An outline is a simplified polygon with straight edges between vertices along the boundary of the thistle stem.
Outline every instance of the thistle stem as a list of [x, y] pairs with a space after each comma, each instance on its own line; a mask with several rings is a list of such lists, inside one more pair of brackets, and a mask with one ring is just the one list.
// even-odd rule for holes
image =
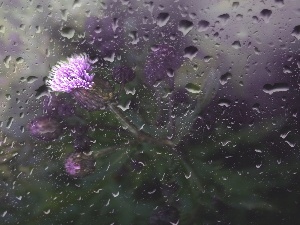
[[124, 126], [135, 136], [139, 136], [139, 129], [127, 119], [121, 111], [115, 104], [111, 103], [112, 104], [108, 104], [108, 106], [112, 113], [114, 113], [116, 117], [120, 122], [123, 126]]
[[123, 113], [115, 104], [111, 103], [112, 104], [108, 104], [108, 106], [112, 113], [114, 113], [116, 117], [120, 122], [123, 126], [127, 127], [128, 131], [130, 131], [135, 137], [141, 141], [144, 141], [156, 144], [156, 145], [160, 145], [164, 146], [166, 145], [170, 147], [174, 147], [176, 145], [169, 140], [161, 139], [156, 139], [140, 130], [130, 121], [128, 119]]
[[[101, 149], [102, 150], [98, 151], [94, 154], [95, 158], [100, 158], [107, 155], [115, 152], [119, 149], [125, 146], [126, 145], [119, 145], [117, 146], [113, 146]], [[128, 145], [127, 143], [126, 146]]]

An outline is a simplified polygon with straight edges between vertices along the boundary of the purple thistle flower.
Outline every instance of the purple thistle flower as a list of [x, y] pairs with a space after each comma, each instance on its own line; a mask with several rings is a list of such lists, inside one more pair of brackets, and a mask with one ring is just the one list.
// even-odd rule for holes
[[92, 62], [86, 54], [74, 55], [67, 59], [67, 61], [60, 61], [57, 65], [53, 67], [49, 75], [49, 79], [46, 84], [51, 88], [52, 91], [65, 92], [69, 93], [75, 89], [91, 89], [94, 84], [93, 79], [95, 74], [91, 73], [92, 67]]

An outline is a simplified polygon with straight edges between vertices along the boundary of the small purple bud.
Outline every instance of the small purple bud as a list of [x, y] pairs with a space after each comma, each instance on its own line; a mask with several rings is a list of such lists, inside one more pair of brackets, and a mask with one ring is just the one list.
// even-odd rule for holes
[[131, 81], [135, 78], [135, 74], [133, 70], [129, 67], [125, 66], [118, 66], [120, 67], [115, 67], [113, 70], [112, 76], [114, 81], [120, 84], [125, 84]]
[[54, 117], [52, 117], [47, 115], [45, 116], [37, 117], [27, 125], [27, 129], [29, 130], [31, 136], [37, 139], [45, 141], [50, 141], [58, 138], [62, 133], [62, 126], [60, 122]]
[[82, 152], [74, 152], [76, 153], [71, 153], [67, 158], [65, 162], [65, 169], [68, 174], [73, 177], [77, 178], [84, 177], [94, 172], [95, 168], [95, 160], [93, 156]]
[[150, 225], [164, 225], [177, 224], [179, 220], [179, 213], [178, 209], [172, 206], [159, 206], [153, 211], [150, 217]]

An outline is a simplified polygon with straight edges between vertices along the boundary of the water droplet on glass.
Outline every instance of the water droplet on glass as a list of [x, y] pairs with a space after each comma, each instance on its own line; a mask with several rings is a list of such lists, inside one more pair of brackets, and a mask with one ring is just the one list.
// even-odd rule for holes
[[135, 45], [136, 44], [139, 42], [138, 33], [137, 31], [132, 31], [129, 33], [129, 37], [133, 38], [132, 39], [131, 43]]
[[288, 136], [287, 135], [292, 131], [288, 131], [286, 132], [285, 132], [281, 134], [280, 135], [281, 138], [284, 139]]
[[62, 20], [67, 21], [67, 16], [68, 18], [69, 12], [66, 10], [68, 9], [62, 9], [61, 12], [62, 16]]
[[225, 85], [232, 77], [232, 74], [228, 72], [224, 74], [220, 77], [220, 83], [221, 85]]
[[149, 191], [148, 194], [154, 194], [156, 191], [156, 189], [152, 190], [154, 191]]
[[227, 99], [220, 99], [218, 103], [219, 106], [225, 107], [229, 107], [231, 103], [231, 101]]
[[109, 199], [105, 206], [108, 206], [110, 203], [110, 199]]
[[5, 217], [7, 213], [7, 211], [5, 211], [4, 213], [3, 211], [2, 217]]
[[275, 0], [276, 5], [280, 8], [282, 8], [284, 5], [284, 0]]
[[289, 146], [293, 148], [294, 146], [295, 148], [296, 143], [291, 142], [287, 140], [284, 141], [289, 145]]
[[162, 27], [166, 25], [170, 18], [169, 14], [164, 12], [161, 13], [160, 12], [157, 18], [157, 25], [160, 27]]
[[5, 96], [7, 100], [10, 100], [11, 99], [11, 95], [10, 94], [6, 94]]
[[114, 52], [109, 56], [107, 56], [103, 58], [105, 61], [114, 62], [115, 57], [115, 53]]
[[234, 41], [232, 45], [233, 48], [236, 49], [240, 49], [241, 48], [241, 44], [240, 41]]
[[73, 7], [73, 9], [78, 7], [82, 7], [81, 6], [80, 0], [74, 0]]
[[10, 128], [14, 120], [14, 118], [12, 117], [10, 117], [7, 122], [6, 127], [8, 130]]
[[232, 4], [232, 8], [235, 9], [237, 9], [238, 5], [239, 7], [239, 2], [233, 2]]
[[0, 33], [5, 33], [5, 27], [2, 25], [0, 25]]
[[167, 70], [167, 75], [170, 77], [174, 77], [174, 70], [170, 68], [168, 69]]
[[298, 41], [299, 39], [300, 41], [300, 25], [296, 26], [295, 26], [292, 32], [292, 36], [296, 37]]
[[195, 93], [197, 94], [201, 92], [201, 89], [199, 85], [191, 83], [188, 83], [185, 87], [186, 90], [191, 93]]
[[18, 57], [17, 59], [16, 57], [16, 63], [18, 63], [19, 64], [24, 62], [24, 59], [22, 57]]
[[74, 34], [75, 34], [75, 30], [73, 28], [69, 27], [66, 27], [62, 28], [60, 32], [62, 36], [67, 38], [69, 39], [73, 38]]
[[271, 18], [272, 12], [272, 11], [268, 9], [263, 9], [260, 13], [261, 17], [263, 18], [266, 23], [270, 22], [269, 21], [270, 16]]
[[226, 13], [227, 14], [223, 14], [217, 17], [220, 19], [220, 20], [222, 24], [222, 25], [226, 25], [230, 17], [230, 15]]
[[181, 33], [182, 31], [183, 36], [184, 36], [189, 33], [192, 29], [193, 27], [193, 23], [191, 21], [185, 20], [181, 20], [179, 23], [178, 29]]
[[199, 32], [202, 32], [207, 30], [210, 24], [209, 22], [205, 20], [200, 20], [202, 21], [199, 21], [197, 29]]
[[188, 46], [190, 47], [186, 47], [184, 50], [184, 56], [182, 57], [187, 58], [191, 60], [197, 55], [198, 49], [194, 46]]
[[191, 177], [191, 171], [188, 175], [184, 174], [185, 178], [188, 179]]
[[50, 213], [50, 209], [46, 210], [48, 211], [44, 211], [43, 210], [44, 214], [49, 214]]
[[257, 163], [256, 168], [260, 168], [262, 165], [262, 163], [259, 164], [258, 165]]
[[11, 56], [9, 55], [5, 57], [3, 61], [6, 68], [9, 68], [9, 64], [11, 60]]
[[119, 196], [119, 192], [115, 193], [117, 194], [112, 193], [113, 197], [115, 197]]
[[214, 59], [210, 56], [205, 56], [204, 58], [204, 62], [208, 62], [212, 59]]
[[27, 81], [28, 83], [32, 83], [36, 81], [38, 78], [39, 77], [33, 76], [29, 76], [28, 78], [27, 76]]
[[46, 85], [44, 85], [40, 86], [38, 89], [34, 90], [37, 92], [36, 93], [35, 97], [38, 99], [43, 96], [48, 95], [48, 89]]
[[125, 111], [129, 109], [130, 107], [130, 105], [131, 101], [128, 101], [125, 106], [119, 104], [119, 105], [116, 106], [121, 109], [123, 111]]
[[268, 94], [271, 95], [274, 93], [279, 92], [284, 92], [289, 90], [289, 87], [287, 83], [275, 83], [274, 85], [268, 84], [264, 85], [263, 87], [263, 91]]

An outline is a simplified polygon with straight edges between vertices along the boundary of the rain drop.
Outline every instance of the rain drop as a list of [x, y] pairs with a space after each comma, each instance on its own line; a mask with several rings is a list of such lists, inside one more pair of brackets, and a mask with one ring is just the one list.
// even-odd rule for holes
[[225, 13], [227, 14], [223, 14], [217, 17], [220, 19], [222, 24], [225, 25], [226, 25], [230, 17], [229, 14]]
[[284, 0], [275, 0], [276, 5], [280, 8], [282, 8], [284, 5]]
[[113, 197], [115, 197], [119, 196], [119, 192], [115, 193], [117, 194], [112, 193]]
[[6, 68], [9, 68], [9, 64], [11, 60], [11, 56], [9, 55], [5, 57], [3, 61]]
[[46, 210], [48, 211], [44, 211], [43, 210], [44, 214], [46, 214], [46, 215], [50, 213], [50, 209]]
[[18, 64], [25, 62], [23, 61], [25, 60], [21, 57], [20, 57], [16, 58], [17, 65]]
[[263, 90], [266, 93], [270, 95], [274, 94], [272, 93], [280, 92], [284, 92], [289, 90], [289, 87], [287, 83], [275, 83], [274, 85], [268, 84], [264, 85]]
[[62, 36], [67, 38], [69, 39], [73, 38], [74, 34], [75, 34], [75, 30], [73, 28], [69, 27], [66, 27], [62, 28], [60, 32]]
[[184, 36], [189, 33], [192, 29], [193, 27], [193, 23], [191, 21], [185, 20], [181, 20], [179, 23], [178, 29], [181, 33], [182, 31], [183, 36]]
[[272, 12], [272, 11], [268, 9], [263, 9], [260, 13], [261, 17], [263, 18], [266, 23], [270, 22], [269, 21], [270, 16], [271, 18]]
[[191, 171], [187, 176], [185, 173], [185, 178], [188, 179], [191, 177]]
[[197, 55], [198, 49], [194, 46], [188, 46], [190, 47], [186, 47], [184, 50], [184, 56], [182, 57], [187, 58], [191, 60]]
[[7, 211], [5, 211], [4, 213], [3, 211], [2, 217], [6, 217], [5, 216], [7, 213]]
[[27, 78], [27, 82], [30, 84], [34, 82], [39, 78], [35, 76], [30, 76], [28, 77]]
[[237, 9], [239, 5], [239, 2], [233, 2], [232, 5], [233, 9]]
[[2, 25], [0, 25], [0, 33], [5, 33], [5, 27]]
[[164, 12], [161, 13], [160, 12], [157, 18], [157, 24], [160, 28], [161, 27], [165, 26], [168, 22], [170, 18], [169, 14]]
[[224, 74], [220, 77], [220, 83], [221, 85], [225, 85], [228, 81], [229, 80], [232, 78], [232, 74], [228, 72]]
[[7, 122], [6, 127], [8, 130], [10, 128], [14, 120], [14, 118], [12, 117], [10, 117]]
[[240, 49], [241, 48], [241, 44], [240, 41], [234, 41], [232, 45], [233, 48], [236, 49]]
[[300, 40], [300, 25], [296, 26], [295, 26], [293, 30], [292, 35], [293, 36], [296, 38], [298, 39], [296, 40]]
[[206, 31], [208, 28], [210, 24], [209, 22], [205, 20], [200, 20], [202, 21], [199, 21], [197, 30], [200, 32]]
[[191, 83], [188, 83], [185, 87], [186, 90], [191, 93], [196, 93], [196, 94], [201, 92], [201, 89], [199, 85]]

